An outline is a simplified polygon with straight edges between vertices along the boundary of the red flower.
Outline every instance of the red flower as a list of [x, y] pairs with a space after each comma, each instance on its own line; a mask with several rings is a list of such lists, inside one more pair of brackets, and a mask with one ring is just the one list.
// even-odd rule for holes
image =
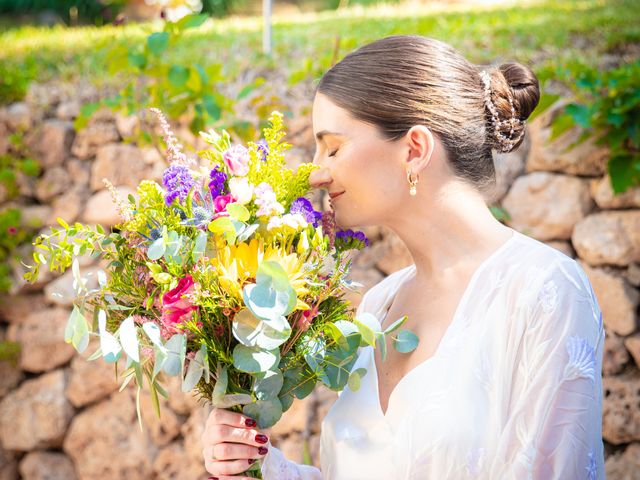
[[177, 325], [189, 318], [192, 311], [197, 309], [197, 306], [194, 306], [189, 298], [183, 298], [187, 295], [192, 293], [194, 288], [194, 282], [191, 275], [186, 275], [184, 278], [180, 279], [176, 287], [163, 295], [162, 302], [163, 304], [161, 321], [166, 328], [173, 331], [178, 332]]
[[17, 228], [14, 226], [9, 226], [7, 229], [8, 234], [11, 235], [15, 235], [17, 232]]

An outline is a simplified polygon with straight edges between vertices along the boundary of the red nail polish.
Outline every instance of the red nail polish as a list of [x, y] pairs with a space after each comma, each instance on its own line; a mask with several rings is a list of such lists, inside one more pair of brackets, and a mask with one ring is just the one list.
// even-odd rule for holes
[[245, 425], [248, 427], [255, 427], [257, 424], [255, 420], [250, 418], [246, 418], [245, 421]]
[[268, 452], [268, 448], [266, 447], [259, 447], [258, 449], [258, 453], [261, 455], [266, 455]]
[[257, 434], [255, 438], [255, 440], [259, 443], [263, 443], [263, 444], [268, 442], [268, 437], [265, 435], [261, 434]]
[[256, 460], [257, 459], [248, 459], [248, 464], [253, 464]]

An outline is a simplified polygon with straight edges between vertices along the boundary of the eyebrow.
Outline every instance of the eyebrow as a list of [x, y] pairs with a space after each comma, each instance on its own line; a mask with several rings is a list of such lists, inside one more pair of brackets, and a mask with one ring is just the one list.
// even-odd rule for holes
[[322, 140], [322, 138], [326, 135], [340, 136], [344, 136], [343, 134], [326, 130], [322, 130], [315, 135], [318, 140]]

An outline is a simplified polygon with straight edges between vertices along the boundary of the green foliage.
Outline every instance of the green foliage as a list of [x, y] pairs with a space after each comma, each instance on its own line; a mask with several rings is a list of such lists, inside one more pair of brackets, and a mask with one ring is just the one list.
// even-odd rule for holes
[[[22, 220], [20, 210], [15, 208], [8, 208], [0, 211], [0, 292], [7, 292], [11, 286], [11, 267], [9, 262], [20, 245], [31, 241], [35, 229], [42, 225], [25, 225]], [[28, 150], [24, 144], [23, 135], [19, 133], [9, 135], [10, 149], [9, 153], [0, 156], [0, 188], [4, 189], [6, 198], [10, 199], [18, 195], [19, 191], [17, 182], [18, 177], [22, 175], [29, 176], [37, 176], [40, 172], [40, 166], [29, 154]]]
[[[173, 61], [168, 53], [177, 48], [186, 30], [199, 28], [206, 20], [208, 16], [202, 14], [187, 16], [176, 22], [167, 22], [163, 30], [151, 33], [143, 44], [117, 43], [106, 53], [108, 74], [124, 79], [119, 93], [98, 103], [87, 104], [82, 109], [80, 117], [76, 121], [76, 130], [84, 127], [93, 113], [103, 106], [122, 111], [129, 115], [138, 113], [142, 110], [151, 107], [159, 108], [171, 118], [176, 119], [186, 115], [190, 120], [190, 129], [194, 134], [210, 126], [219, 126], [226, 118], [234, 118], [234, 100], [223, 95], [217, 85], [227, 80], [223, 74], [223, 65], [214, 61], [205, 66], [199, 63]], [[263, 80], [257, 80], [255, 84], [246, 86], [239, 94], [239, 99], [245, 96]], [[139, 135], [138, 142], [148, 140], [141, 131]], [[243, 125], [238, 122], [240, 136]], [[229, 128], [234, 131], [233, 122]]]
[[551, 139], [556, 138], [567, 130], [577, 126], [582, 129], [582, 133], [570, 148], [592, 137], [598, 138], [595, 143], [608, 146], [610, 153], [608, 166], [612, 187], [615, 193], [621, 193], [632, 187], [640, 184], [640, 82], [640, 60], [609, 70], [600, 70], [593, 68], [584, 68], [574, 73], [576, 80], [572, 83], [575, 94], [574, 100], [564, 107], [563, 111], [553, 122]]
[[21, 220], [21, 213], [19, 209], [15, 208], [10, 208], [0, 211], [0, 292], [5, 292], [9, 290], [11, 286], [11, 266], [9, 262], [18, 246], [31, 240], [33, 233], [32, 229], [23, 226]]
[[126, 2], [126, 0], [13, 0], [0, 0], [0, 14], [27, 14], [32, 15], [47, 11], [57, 13], [67, 24], [77, 19], [95, 24], [100, 25], [113, 20], [120, 9]]
[[28, 57], [23, 59], [12, 59], [12, 61], [0, 61], [0, 104], [10, 103], [23, 99], [27, 91], [28, 85], [37, 77], [39, 69], [42, 69], [42, 65], [38, 65], [33, 57]]
[[36, 160], [31, 157], [27, 148], [24, 143], [23, 133], [14, 133], [9, 136], [10, 147], [10, 152], [6, 154], [0, 155], [0, 183], [4, 188], [9, 199], [18, 195], [19, 191], [17, 183], [17, 179], [19, 175], [23, 175], [37, 177], [40, 173], [40, 167]]

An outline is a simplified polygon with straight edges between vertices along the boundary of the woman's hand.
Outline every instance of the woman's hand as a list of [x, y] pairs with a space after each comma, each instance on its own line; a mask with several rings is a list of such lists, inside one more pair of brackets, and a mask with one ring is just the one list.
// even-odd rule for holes
[[209, 479], [226, 480], [249, 480], [249, 477], [239, 477], [234, 475], [246, 471], [250, 465], [260, 458], [264, 457], [268, 453], [269, 437], [264, 433], [255, 429], [256, 422], [247, 416], [224, 409], [214, 408], [209, 415], [206, 423], [205, 430], [201, 437], [206, 470], [214, 476]]

